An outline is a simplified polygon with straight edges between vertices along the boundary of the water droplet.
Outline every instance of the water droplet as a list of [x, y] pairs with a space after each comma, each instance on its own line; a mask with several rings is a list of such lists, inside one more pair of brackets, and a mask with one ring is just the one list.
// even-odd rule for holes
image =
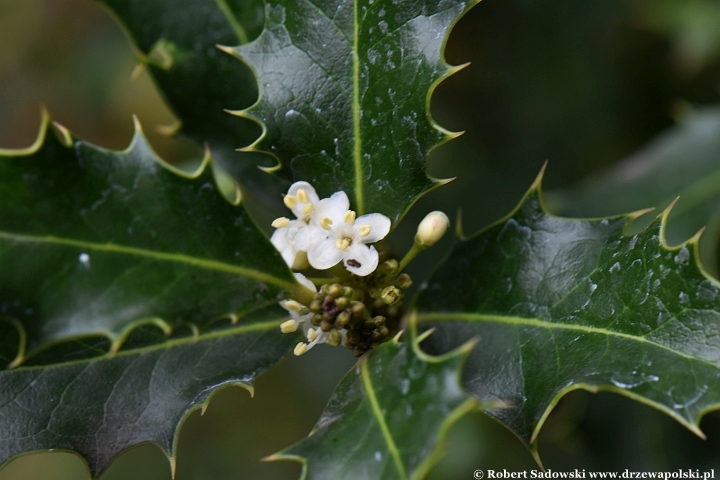
[[388, 30], [388, 24], [387, 22], [383, 20], [378, 23], [378, 26], [383, 35], [387, 34]]
[[621, 263], [617, 262], [611, 266], [609, 270], [610, 273], [614, 273], [620, 270], [621, 268], [620, 264]]
[[81, 253], [78, 258], [80, 262], [84, 267], [89, 268], [90, 266], [90, 256], [86, 253]]
[[381, 8], [378, 12], [378, 17], [380, 18], [384, 17], [384, 16], [386, 12], [385, 8]]
[[382, 460], [382, 455], [380, 451], [376, 451], [374, 455], [375, 460], [379, 462]]
[[689, 264], [690, 253], [687, 247], [683, 246], [678, 252], [674, 258], [675, 263], [678, 265], [685, 266]]
[[381, 55], [379, 52], [373, 49], [370, 49], [367, 54], [369, 62], [372, 64], [376, 64], [379, 59], [380, 59]]

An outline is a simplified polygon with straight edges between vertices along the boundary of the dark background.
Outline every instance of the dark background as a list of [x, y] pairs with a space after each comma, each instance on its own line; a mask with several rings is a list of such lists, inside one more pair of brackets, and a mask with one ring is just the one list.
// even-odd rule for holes
[[[431, 157], [428, 170], [434, 177], [458, 177], [456, 181], [425, 196], [413, 209], [390, 239], [400, 252], [409, 247], [416, 223], [431, 209], [442, 209], [452, 216], [462, 207], [465, 232], [472, 232], [509, 213], [547, 160], [549, 164], [544, 189], [566, 188], [622, 159], [671, 126], [690, 108], [720, 102], [720, 1], [709, 0], [484, 0], [457, 24], [446, 47], [450, 64], [473, 63], [438, 87], [432, 101], [432, 112], [438, 123], [451, 130], [466, 130], [466, 134], [438, 149]], [[92, 0], [0, 0], [0, 148], [24, 148], [34, 142], [40, 118], [39, 105], [45, 104], [54, 118], [80, 137], [104, 147], [125, 149], [133, 133], [131, 114], [137, 114], [158, 153], [174, 163], [195, 154], [189, 144], [157, 134], [153, 126], [172, 123], [173, 117], [145, 71], [131, 80], [135, 59], [129, 43], [107, 13]], [[341, 376], [354, 362], [348, 351], [321, 347], [302, 357], [289, 359], [257, 380], [255, 399], [239, 388], [224, 389], [212, 401], [204, 417], [193, 413], [181, 430], [176, 479], [213, 480], [244, 478], [298, 478], [299, 464], [259, 463], [259, 459], [303, 438], [309, 432]], [[659, 411], [617, 395], [576, 391], [562, 399], [540, 434], [540, 451], [545, 467], [555, 470], [668, 470], [680, 468], [716, 469], [720, 476], [720, 415], [711, 413], [700, 423], [708, 438], [704, 442]], [[446, 456], [431, 475], [437, 479], [470, 479], [475, 468], [519, 470], [537, 468], [530, 454], [510, 432], [480, 412], [463, 418], [449, 433]], [[0, 480], [87, 479], [83, 463], [70, 453], [54, 452], [22, 456], [0, 470]], [[120, 455], [101, 479], [170, 479], [169, 464], [160, 449], [145, 444]], [[418, 258], [411, 270], [417, 284], [448, 245], [449, 240]]]

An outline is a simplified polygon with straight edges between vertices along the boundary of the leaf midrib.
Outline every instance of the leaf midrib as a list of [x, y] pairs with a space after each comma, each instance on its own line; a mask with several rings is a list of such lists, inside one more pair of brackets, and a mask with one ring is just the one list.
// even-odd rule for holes
[[360, 96], [360, 69], [359, 46], [359, 0], [354, 0], [353, 5], [354, 10], [353, 15], [354, 28], [353, 33], [353, 97], [352, 104], [354, 144], [353, 155], [355, 179], [355, 186], [356, 208], [360, 215], [365, 214], [363, 187], [363, 173], [361, 160], [362, 158], [362, 144], [360, 126], [361, 115]]
[[[122, 350], [115, 354], [81, 360], [26, 367], [21, 367], [11, 370], [5, 370], [5, 372], [16, 370], [45, 370], [72, 365], [112, 360], [114, 358], [141, 354], [159, 350], [165, 350], [193, 343], [199, 343], [205, 341], [232, 336], [255, 331], [268, 331], [272, 329], [276, 329], [279, 336], [281, 333], [278, 326], [288, 318], [282, 317], [283, 318], [249, 324], [227, 329], [218, 330], [197, 336], [189, 336], [167, 341], [162, 343], [134, 349]], [[4, 371], [0, 370], [0, 374]]]
[[363, 384], [371, 406], [372, 411], [379, 425], [389, 451], [393, 459], [399, 475], [402, 480], [407, 480], [407, 475], [397, 446], [390, 430], [385, 420], [374, 390], [367, 364], [367, 356], [360, 367]]
[[247, 277], [272, 284], [284, 289], [290, 290], [294, 289], [294, 284], [257, 270], [224, 263], [213, 260], [202, 259], [182, 254], [161, 252], [110, 243], [103, 244], [51, 236], [34, 236], [0, 231], [0, 239], [23, 243], [50, 244], [81, 248], [91, 251], [101, 251], [150, 258], [155, 260], [182, 263], [205, 269], [220, 271]]
[[437, 312], [430, 314], [418, 314], [418, 323], [426, 321], [451, 321], [456, 320], [470, 322], [487, 322], [514, 325], [531, 326], [549, 329], [574, 330], [586, 333], [599, 334], [626, 339], [648, 344], [668, 351], [674, 354], [690, 360], [707, 364], [717, 369], [719, 365], [704, 359], [689, 355], [662, 344], [653, 341], [641, 336], [637, 336], [605, 329], [574, 324], [568, 324], [548, 322], [537, 319], [507, 316], [465, 313], [448, 313]]

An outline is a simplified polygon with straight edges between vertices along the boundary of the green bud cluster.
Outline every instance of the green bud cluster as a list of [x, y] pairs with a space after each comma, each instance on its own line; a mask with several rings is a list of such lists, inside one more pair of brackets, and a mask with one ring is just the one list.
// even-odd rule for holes
[[382, 263], [375, 273], [364, 277], [352, 276], [346, 279], [352, 286], [337, 283], [324, 285], [308, 306], [313, 315], [310, 320], [313, 326], [318, 327], [324, 332], [328, 332], [327, 345], [338, 346], [342, 341], [341, 329], [346, 331], [344, 345], [353, 351], [354, 355], [358, 356], [388, 340], [397, 332], [403, 312], [404, 290], [410, 287], [412, 282], [407, 274], [398, 275], [399, 263], [392, 259]]

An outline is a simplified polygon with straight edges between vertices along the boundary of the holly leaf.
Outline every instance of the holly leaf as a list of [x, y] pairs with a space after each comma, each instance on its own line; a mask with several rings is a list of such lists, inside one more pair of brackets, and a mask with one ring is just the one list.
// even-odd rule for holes
[[234, 205], [216, 191], [209, 152], [199, 170], [189, 175], [165, 164], [152, 151], [138, 126], [130, 147], [122, 152], [109, 151], [76, 139], [60, 125], [48, 136], [49, 118], [44, 114], [40, 134], [34, 146], [20, 151], [0, 150], [0, 287], [0, 360], [11, 368], [0, 371], [0, 463], [24, 451], [51, 448], [67, 448], [84, 455], [95, 474], [118, 452], [140, 442], [155, 441], [174, 457], [177, 428], [192, 410], [203, 407], [217, 387], [232, 383], [249, 387], [255, 376], [281, 359], [299, 337], [280, 334], [279, 325], [287, 316], [277, 302], [283, 291], [301, 291], [279, 254], [245, 212], [237, 185]]
[[431, 357], [422, 352], [418, 345], [430, 332], [416, 338], [413, 326], [411, 340], [402, 343], [396, 338], [379, 346], [360, 359], [358, 363], [340, 382], [321, 417], [308, 438], [269, 458], [271, 460], [294, 460], [303, 463], [302, 479], [337, 478], [380, 479], [422, 479], [442, 454], [442, 441], [449, 427], [467, 412], [477, 407], [477, 402], [463, 391], [459, 382], [460, 368], [473, 342], [466, 343], [458, 349], [443, 356]]
[[246, 108], [257, 100], [257, 82], [251, 70], [216, 48], [218, 44], [246, 43], [259, 35], [263, 24], [262, 1], [255, 0], [96, 0], [108, 9], [123, 28], [135, 48], [139, 62], [147, 68], [180, 123], [172, 128], [201, 145], [209, 143], [215, 157], [229, 155], [234, 149], [252, 143], [261, 132], [253, 122], [239, 120], [228, 115], [224, 110], [230, 108]]
[[272, 162], [267, 155], [236, 152], [237, 148], [247, 146], [259, 137], [261, 129], [255, 122], [231, 116], [224, 110], [248, 108], [258, 97], [257, 79], [247, 66], [219, 50], [216, 45], [245, 43], [257, 37], [262, 29], [264, 21], [262, 0], [96, 0], [108, 9], [123, 29], [135, 50], [139, 64], [145, 67], [178, 120], [178, 124], [162, 126], [160, 130], [170, 135], [178, 134], [200, 146], [206, 145], [214, 158], [213, 167], [219, 167], [243, 185], [245, 196], [261, 205], [275, 205], [282, 207], [280, 195], [272, 193], [282, 190], [279, 179], [266, 175], [255, 167], [259, 164], [266, 165]]
[[240, 203], [240, 189], [236, 186], [236, 205], [229, 204], [215, 189], [213, 175], [209, 170], [210, 155], [195, 173], [187, 174], [166, 165], [151, 150], [138, 126], [133, 142], [125, 152], [112, 152], [75, 139], [63, 128], [58, 126], [59, 136], [46, 135], [49, 120], [45, 114], [38, 142], [27, 151], [0, 151], [0, 258], [3, 266], [0, 276], [0, 313], [20, 327], [18, 355], [13, 364], [64, 361], [76, 355], [93, 356], [117, 352], [133, 330], [142, 325], [156, 325], [169, 334], [178, 325], [189, 324], [202, 329], [221, 318], [235, 316], [275, 303], [283, 290], [298, 289], [293, 276], [266, 237], [257, 229]]
[[[700, 243], [700, 250], [703, 263], [711, 272], [716, 273], [718, 264], [717, 252], [720, 239], [720, 127], [720, 109], [716, 106], [695, 111], [679, 124], [665, 132], [636, 153], [615, 165], [607, 171], [590, 178], [569, 189], [553, 192], [548, 195], [548, 202], [553, 209], [570, 216], [595, 217], [613, 215], [650, 206], [662, 208], [679, 195], [680, 199], [672, 211], [666, 233], [668, 241], [673, 244], [679, 243], [707, 225], [708, 229]], [[638, 225], [647, 226], [652, 217], [647, 216], [647, 221], [639, 220]]]
[[179, 430], [190, 414], [199, 409], [204, 410], [214, 393], [223, 386], [238, 385], [252, 391], [251, 381], [261, 372], [271, 367], [290, 350], [298, 338], [293, 335], [280, 335], [279, 325], [287, 316], [275, 309], [266, 309], [235, 325], [223, 325], [196, 337], [186, 335], [169, 339], [155, 333], [162, 341], [149, 346], [125, 349], [112, 357], [68, 362], [49, 366], [24, 367], [0, 372], [0, 466], [15, 455], [41, 449], [64, 449], [79, 453], [86, 461], [94, 478], [122, 450], [143, 442], [155, 442], [167, 453], [174, 473]]
[[426, 341], [428, 352], [444, 352], [472, 337], [480, 337], [478, 345], [470, 354], [463, 373], [463, 386], [482, 401], [503, 400], [509, 408], [489, 410], [527, 442], [533, 444], [549, 412], [564, 394], [574, 389], [611, 390], [660, 409], [702, 437], [698, 424], [703, 414], [720, 406], [720, 294], [720, 285], [703, 271], [698, 259], [697, 236], [674, 248], [665, 244], [665, 228], [669, 207], [648, 228], [634, 235], [623, 235], [629, 222], [644, 212], [597, 220], [579, 220], [552, 216], [542, 207], [539, 178], [516, 209], [506, 218], [471, 237], [459, 240], [444, 264], [432, 276], [416, 300], [419, 326], [438, 330]]
[[477, 0], [411, 0], [396, 2], [368, 0], [311, 2], [306, 0], [266, 0], [265, 29], [255, 41], [227, 51], [236, 55], [252, 67], [259, 78], [260, 100], [250, 108], [235, 112], [238, 116], [254, 119], [263, 124], [263, 135], [245, 151], [270, 151], [293, 179], [310, 181], [323, 197], [339, 190], [346, 191], [358, 213], [381, 212], [396, 222], [419, 196], [443, 182], [428, 177], [425, 170], [426, 158], [432, 149], [454, 136], [433, 123], [428, 111], [429, 99], [435, 85], [456, 70], [445, 64], [442, 53], [449, 29]]

